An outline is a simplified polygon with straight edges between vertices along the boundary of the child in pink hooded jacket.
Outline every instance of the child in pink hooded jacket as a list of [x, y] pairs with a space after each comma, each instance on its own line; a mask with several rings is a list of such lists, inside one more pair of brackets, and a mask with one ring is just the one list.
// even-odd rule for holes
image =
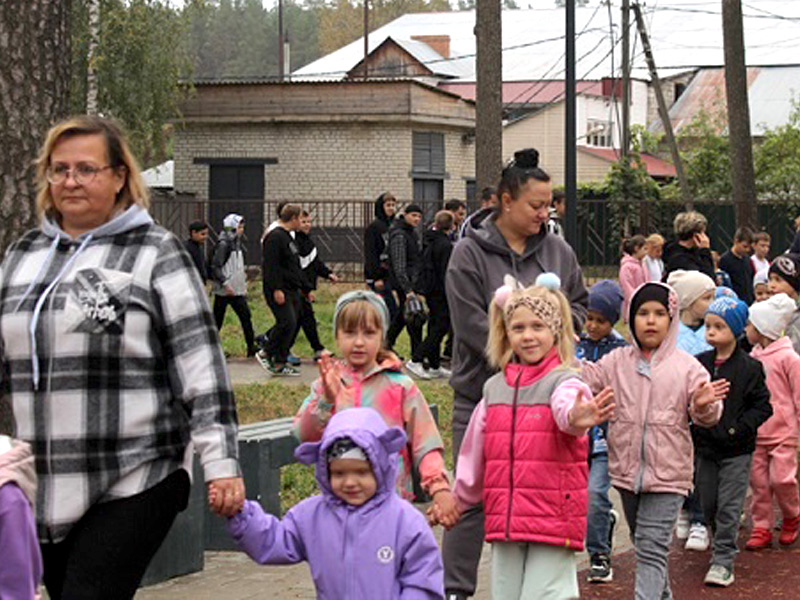
[[785, 293], [778, 293], [768, 299], [752, 306], [746, 330], [748, 341], [753, 344], [752, 356], [763, 363], [773, 414], [758, 430], [751, 468], [750, 485], [753, 492], [752, 512], [753, 529], [746, 545], [747, 550], [759, 550], [771, 546], [772, 540], [773, 513], [772, 502], [774, 497], [783, 514], [782, 530], [779, 539], [780, 545], [790, 545], [797, 539], [800, 526], [800, 499], [797, 481], [797, 446], [800, 429], [800, 358], [793, 348], [791, 340], [782, 334], [798, 307]]
[[679, 322], [677, 293], [665, 283], [648, 282], [638, 288], [632, 296], [629, 311], [632, 345], [614, 351], [595, 363], [582, 363], [582, 377], [594, 392], [611, 386], [617, 406], [608, 431], [609, 470], [612, 483], [622, 496], [624, 510], [634, 544], [637, 558], [635, 590], [636, 598], [658, 600], [672, 598], [667, 569], [667, 553], [680, 506], [692, 487], [693, 447], [689, 426], [690, 415], [694, 424], [707, 427], [716, 424], [722, 412], [721, 400], [727, 392], [728, 382], [722, 379], [711, 383], [708, 373], [695, 358], [676, 347]]
[[487, 354], [491, 363], [503, 370], [485, 383], [483, 397], [473, 413], [458, 456], [455, 493], [462, 507], [484, 503], [486, 540], [492, 543], [492, 597], [507, 600], [526, 598], [572, 598], [578, 596], [575, 552], [582, 550], [586, 529], [588, 465], [588, 428], [604, 421], [613, 412], [612, 393], [607, 389], [595, 398], [570, 366], [574, 354], [571, 310], [565, 296], [558, 290], [560, 283], [556, 275], [546, 273], [537, 277], [537, 285], [521, 290], [507, 285], [499, 289], [491, 306]]
[[621, 260], [618, 278], [623, 294], [623, 301], [622, 312], [623, 318], [627, 323], [628, 308], [633, 292], [641, 285], [650, 280], [649, 272], [643, 261], [647, 253], [646, 246], [646, 238], [641, 235], [635, 235], [624, 240], [622, 244], [623, 255]]

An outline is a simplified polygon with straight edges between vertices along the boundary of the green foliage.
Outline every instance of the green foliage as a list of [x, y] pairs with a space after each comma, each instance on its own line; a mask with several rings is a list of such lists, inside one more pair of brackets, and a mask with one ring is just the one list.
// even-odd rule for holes
[[800, 198], [800, 103], [795, 99], [788, 123], [771, 130], [767, 130], [761, 143], [754, 148], [754, 157], [757, 189], [760, 199], [775, 199], [797, 202]]
[[678, 142], [690, 190], [694, 198], [705, 200], [718, 200], [730, 198], [732, 192], [731, 169], [728, 138], [720, 132], [726, 131], [726, 117], [722, 111], [710, 112], [702, 110], [692, 122], [679, 133]]
[[[169, 121], [178, 115], [178, 106], [187, 89], [179, 82], [189, 74], [190, 66], [182, 41], [185, 37], [185, 23], [178, 12], [164, 0], [100, 0], [100, 26], [97, 53], [92, 59], [97, 76], [99, 113], [117, 118], [126, 127], [135, 154], [145, 166], [156, 164], [168, 157], [169, 137]], [[73, 112], [85, 112], [86, 100], [89, 38], [87, 0], [76, 0], [73, 4], [72, 50], [73, 80], [71, 88], [71, 107]]]

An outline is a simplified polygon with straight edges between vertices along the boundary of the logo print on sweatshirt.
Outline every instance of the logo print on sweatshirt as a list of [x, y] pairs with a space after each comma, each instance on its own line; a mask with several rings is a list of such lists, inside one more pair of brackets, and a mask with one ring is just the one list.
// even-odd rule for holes
[[377, 550], [377, 557], [380, 562], [384, 564], [388, 564], [392, 562], [394, 558], [394, 552], [391, 546], [383, 546]]

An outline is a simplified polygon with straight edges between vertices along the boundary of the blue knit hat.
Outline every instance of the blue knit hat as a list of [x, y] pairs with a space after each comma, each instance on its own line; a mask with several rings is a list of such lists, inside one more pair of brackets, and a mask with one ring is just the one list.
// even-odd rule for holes
[[621, 289], [617, 283], [611, 280], [602, 280], [591, 287], [588, 293], [588, 310], [597, 312], [607, 319], [610, 323], [615, 324], [620, 318], [621, 307], [623, 300], [623, 295]]
[[747, 305], [743, 301], [729, 297], [725, 296], [718, 298], [711, 303], [708, 308], [706, 314], [712, 314], [721, 317], [726, 323], [731, 330], [735, 338], [739, 338], [743, 332], [748, 319], [749, 313]]
[[715, 299], [723, 297], [729, 297], [735, 299], [740, 299], [734, 290], [726, 286], [717, 286], [715, 293]]

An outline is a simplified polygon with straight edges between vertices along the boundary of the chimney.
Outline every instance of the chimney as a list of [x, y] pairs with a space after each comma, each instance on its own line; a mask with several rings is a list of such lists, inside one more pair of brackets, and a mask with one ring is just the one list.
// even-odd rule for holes
[[444, 58], [449, 59], [450, 57], [450, 39], [449, 35], [420, 35], [416, 36], [411, 36], [411, 40], [419, 41], [427, 44]]

